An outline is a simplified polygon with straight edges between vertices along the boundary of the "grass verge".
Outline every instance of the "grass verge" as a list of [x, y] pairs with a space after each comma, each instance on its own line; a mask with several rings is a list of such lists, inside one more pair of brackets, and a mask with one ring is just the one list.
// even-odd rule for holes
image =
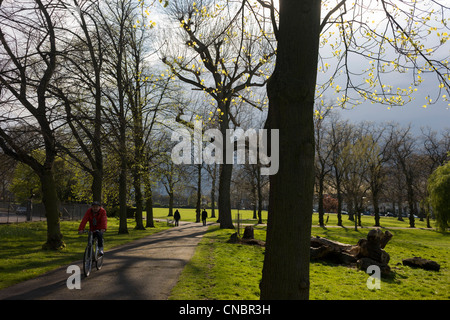
[[[177, 300], [250, 300], [259, 298], [259, 280], [261, 277], [261, 269], [263, 261], [263, 256], [264, 248], [256, 246], [249, 246], [237, 244], [230, 244], [226, 243], [230, 236], [235, 231], [227, 229], [221, 229], [217, 226], [211, 226], [200, 242], [193, 257], [184, 269], [178, 283], [173, 290], [170, 299]], [[255, 231], [255, 237], [259, 237], [266, 232], [259, 231]]]
[[[77, 260], [81, 260], [87, 241], [87, 235], [78, 235], [77, 231], [80, 221], [61, 221], [61, 233], [63, 234], [66, 248], [60, 251], [45, 251], [41, 249], [42, 245], [46, 240], [46, 222], [36, 222], [0, 225], [0, 289], [4, 288], [25, 280], [29, 279]], [[169, 228], [165, 222], [155, 223], [155, 228], [148, 228], [145, 230], [134, 230], [135, 224], [133, 219], [128, 220], [128, 234], [118, 234], [119, 222], [116, 218], [108, 218], [108, 230], [105, 234], [105, 251], [115, 247]]]
[[[446, 300], [450, 299], [450, 271], [449, 258], [450, 238], [448, 233], [444, 234], [431, 230], [409, 229], [390, 229], [394, 236], [385, 249], [391, 256], [390, 264], [393, 274], [390, 278], [381, 278], [381, 290], [369, 290], [366, 285], [369, 275], [354, 268], [321, 262], [311, 262], [310, 269], [311, 288], [310, 299], [315, 300], [359, 300], [363, 299], [374, 300]], [[222, 230], [213, 225], [201, 241], [192, 259], [181, 274], [180, 280], [173, 290], [170, 299], [177, 300], [229, 299], [240, 300], [250, 300], [259, 299], [259, 286], [264, 255], [264, 248], [253, 246], [230, 244], [226, 243], [234, 230]], [[346, 243], [355, 244], [367, 235], [368, 229], [360, 229], [356, 232], [351, 228], [313, 228], [312, 234]], [[402, 259], [417, 256], [437, 261], [442, 269], [438, 272], [415, 269], [402, 265]], [[255, 238], [265, 240], [265, 227], [256, 227]]]
[[[366, 284], [369, 275], [351, 268], [319, 262], [311, 262], [311, 299], [450, 299], [449, 287], [450, 279], [449, 257], [450, 239], [448, 233], [444, 234], [431, 230], [409, 229], [407, 220], [402, 222], [390, 217], [381, 217], [381, 225], [389, 230], [395, 235], [386, 248], [391, 257], [390, 266], [394, 272], [393, 277], [382, 279], [381, 290], [368, 291]], [[259, 286], [264, 255], [264, 248], [226, 243], [234, 230], [222, 230], [213, 225], [208, 231], [201, 241], [192, 260], [183, 271], [179, 282], [173, 290], [171, 299], [199, 300], [208, 299], [217, 299], [248, 300], [259, 299]], [[81, 259], [86, 242], [86, 235], [77, 235], [78, 221], [62, 221], [61, 228], [67, 248], [57, 252], [40, 250], [46, 239], [46, 222], [40, 222], [0, 225], [0, 289], [37, 276], [45, 272]], [[168, 228], [166, 221], [168, 208], [156, 208], [153, 217], [162, 220], [156, 227], [141, 231], [134, 230], [134, 220], [128, 220], [129, 234], [121, 235], [117, 234], [119, 224], [117, 219], [110, 217], [108, 231], [105, 237], [105, 251], [112, 248]], [[354, 231], [352, 222], [344, 215], [343, 220], [345, 228], [334, 228], [338, 217], [330, 213], [327, 228], [314, 227], [312, 233], [337, 241], [354, 244], [361, 238], [365, 237], [374, 220], [371, 216], [362, 216], [362, 223], [366, 228]], [[417, 256], [437, 261], [441, 266], [441, 270], [437, 272], [428, 271], [406, 267], [401, 264], [402, 259]], [[195, 221], [195, 209], [180, 209], [183, 221]], [[240, 210], [245, 223], [257, 224], [250, 210]], [[265, 225], [256, 225], [255, 238], [265, 240]], [[313, 214], [313, 227], [318, 225], [318, 215]], [[416, 220], [416, 227], [424, 228], [426, 223]], [[263, 223], [267, 222], [267, 212], [263, 212]], [[238, 210], [233, 210], [234, 219]]]

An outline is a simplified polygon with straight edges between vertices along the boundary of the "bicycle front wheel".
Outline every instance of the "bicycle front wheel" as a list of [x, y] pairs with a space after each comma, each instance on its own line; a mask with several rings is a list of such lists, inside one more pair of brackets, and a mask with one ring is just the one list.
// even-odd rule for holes
[[83, 259], [83, 268], [84, 274], [87, 278], [89, 276], [92, 268], [92, 248], [93, 247], [90, 246], [86, 247]]
[[95, 251], [96, 269], [99, 270], [100, 270], [103, 264], [103, 255], [100, 255], [99, 253], [98, 242], [96, 238], [95, 241]]
[[100, 270], [103, 264], [103, 256], [98, 256], [96, 263], [96, 266], [97, 270]]

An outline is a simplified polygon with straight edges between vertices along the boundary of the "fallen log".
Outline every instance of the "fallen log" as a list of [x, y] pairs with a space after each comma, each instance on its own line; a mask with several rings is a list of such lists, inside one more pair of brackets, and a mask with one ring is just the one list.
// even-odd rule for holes
[[421, 268], [425, 270], [439, 271], [440, 270], [440, 266], [437, 262], [419, 257], [412, 257], [414, 258], [403, 259], [402, 261], [403, 265], [404, 265], [417, 268]]
[[342, 243], [324, 238], [318, 237], [312, 237], [310, 245], [310, 258], [313, 260], [326, 260], [332, 262], [343, 264], [347, 264], [356, 263], [357, 260], [355, 256], [355, 252], [356, 246], [351, 245]]
[[[393, 235], [388, 231], [383, 232], [379, 229], [373, 229], [368, 232], [366, 239], [360, 239], [356, 245], [347, 244], [317, 236], [310, 239], [310, 260], [321, 260], [346, 265], [354, 265], [365, 272], [368, 266], [373, 265], [379, 265], [382, 275], [387, 275], [391, 272], [388, 263], [391, 257], [384, 249]], [[232, 234], [227, 242], [232, 243], [265, 246], [265, 241], [254, 239], [253, 227], [249, 226], [245, 228], [244, 237], [240, 238], [237, 233]]]
[[392, 233], [388, 231], [383, 233], [380, 229], [373, 229], [369, 231], [366, 239], [360, 239], [356, 245], [352, 245], [330, 240], [325, 238], [317, 237], [311, 238], [311, 245], [310, 254], [312, 260], [323, 260], [346, 265], [356, 264], [359, 269], [366, 271], [368, 266], [374, 264], [379, 266], [383, 275], [386, 275], [390, 273], [390, 268], [388, 264], [390, 257], [388, 253], [384, 249], [392, 237]]

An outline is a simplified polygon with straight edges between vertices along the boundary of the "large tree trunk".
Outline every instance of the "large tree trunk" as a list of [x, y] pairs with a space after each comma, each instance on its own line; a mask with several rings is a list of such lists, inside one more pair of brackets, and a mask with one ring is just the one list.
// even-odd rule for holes
[[373, 190], [372, 193], [372, 199], [374, 210], [374, 212], [375, 226], [379, 227], [380, 225], [380, 218], [379, 209], [378, 194], [378, 190]]
[[120, 216], [119, 223], [119, 229], [118, 234], [128, 234], [127, 221], [127, 180], [126, 182], [127, 170], [125, 160], [121, 159], [121, 164], [119, 176], [119, 218]]
[[136, 224], [135, 229], [138, 230], [145, 230], [145, 228], [143, 224], [143, 199], [141, 185], [141, 173], [140, 173], [138, 168], [134, 168], [134, 183], [135, 195], [136, 209], [135, 218]]
[[213, 173], [212, 177], [211, 196], [211, 218], [215, 218], [215, 191], [216, 185], [217, 169], [217, 165], [216, 162], [213, 166]]
[[150, 180], [148, 171], [147, 168], [143, 176], [144, 177], [145, 193], [145, 197], [146, 217], [146, 227], [149, 227], [154, 228], [153, 213], [153, 207], [152, 192]]
[[135, 229], [140, 230], [145, 230], [143, 222], [143, 205], [142, 184], [143, 168], [145, 159], [143, 149], [144, 142], [143, 139], [142, 113], [142, 109], [140, 103], [141, 99], [139, 89], [136, 89], [135, 98], [135, 103], [133, 115], [134, 126], [133, 127], [133, 132], [135, 148], [134, 161], [133, 176], [133, 180], [135, 195], [136, 210], [135, 217], [136, 224]]
[[102, 119], [101, 121], [102, 114], [101, 93], [100, 72], [97, 68], [97, 64], [95, 63], [96, 86], [95, 87], [96, 92], [95, 93], [95, 114], [93, 142], [94, 150], [94, 163], [91, 163], [93, 170], [93, 181], [92, 185], [93, 199], [95, 201], [102, 201], [102, 194], [103, 172], [103, 166], [102, 141], [101, 135], [102, 125]]
[[201, 173], [202, 165], [200, 164], [198, 165], [197, 166], [198, 174], [197, 179], [197, 191], [196, 210], [196, 222], [200, 222], [201, 208]]
[[173, 217], [173, 213], [174, 199], [174, 195], [172, 187], [170, 187], [170, 190], [168, 194], [169, 196], [169, 208], [168, 217]]
[[412, 179], [407, 179], [407, 196], [409, 211], [409, 216], [410, 226], [411, 228], [415, 228], [415, 220], [414, 216], [416, 212], [414, 197], [414, 192], [413, 188]]
[[93, 181], [92, 184], [91, 188], [93, 197], [92, 201], [102, 201], [102, 187], [103, 173], [103, 169], [98, 168], [94, 168], [92, 172]]
[[343, 198], [342, 193], [340, 189], [340, 183], [335, 184], [337, 185], [336, 189], [337, 195], [338, 204], [337, 213], [338, 222], [337, 223], [338, 226], [342, 226], [342, 206]]
[[261, 282], [261, 299], [309, 299], [309, 286], [310, 242], [314, 184], [314, 134], [313, 113], [318, 57], [321, 1], [315, 0], [294, 1], [290, 0], [280, 0], [280, 18], [278, 34], [278, 50], [275, 70], [268, 84], [269, 113], [266, 125], [269, 129], [279, 129], [279, 169], [277, 174], [270, 176], [269, 211], [267, 233], [267, 243]]
[[[233, 164], [227, 163], [226, 154], [226, 150], [228, 143], [223, 143], [223, 158], [224, 160], [220, 167], [219, 184], [219, 195], [218, 199], [219, 221], [221, 229], [235, 229], [232, 221], [231, 208], [230, 190], [232, 173], [233, 168]], [[219, 103], [218, 105], [220, 109], [224, 111], [224, 115], [219, 117], [220, 121], [220, 130], [225, 141], [226, 137], [226, 132], [229, 128], [229, 102], [225, 103]], [[220, 96], [220, 100], [225, 97]], [[234, 143], [233, 146], [234, 149]]]
[[257, 187], [258, 205], [258, 223], [261, 224], [262, 224], [262, 203], [263, 199], [262, 195], [261, 176], [260, 166], [257, 169]]
[[324, 221], [324, 208], [323, 203], [324, 197], [323, 193], [324, 189], [324, 179], [325, 178], [321, 177], [319, 179], [319, 184], [318, 203], [319, 226], [323, 227], [325, 226]]
[[230, 190], [232, 171], [232, 164], [222, 164], [221, 166], [219, 182], [219, 194], [218, 201], [219, 217], [220, 229], [235, 229], [232, 220], [231, 209]]
[[47, 223], [47, 242], [43, 245], [43, 249], [57, 250], [65, 247], [63, 240], [63, 236], [60, 230], [60, 216], [58, 208], [58, 199], [57, 195], [56, 186], [53, 174], [53, 170], [49, 169], [44, 169], [39, 175], [40, 179], [42, 192], [43, 196], [43, 203], [45, 208]]

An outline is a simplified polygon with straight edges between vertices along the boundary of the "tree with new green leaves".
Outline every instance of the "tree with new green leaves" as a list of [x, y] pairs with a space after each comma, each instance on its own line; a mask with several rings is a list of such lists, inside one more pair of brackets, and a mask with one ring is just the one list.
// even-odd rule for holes
[[[214, 107], [206, 121], [217, 123], [222, 134], [225, 138], [227, 129], [236, 128], [242, 125], [239, 121], [237, 107], [245, 103], [249, 104], [258, 109], [263, 110], [263, 100], [255, 96], [251, 89], [264, 87], [272, 69], [271, 59], [275, 54], [275, 50], [267, 38], [266, 30], [258, 23], [252, 14], [263, 9], [247, 2], [217, 1], [204, 0], [198, 1], [174, 0], [169, 2], [166, 10], [172, 23], [176, 23], [179, 27], [179, 33], [170, 36], [171, 41], [167, 41], [170, 45], [163, 53], [162, 61], [169, 67], [173, 75], [196, 90], [203, 91], [207, 98]], [[219, 212], [219, 220], [221, 228], [234, 228], [231, 215], [230, 189], [232, 173], [232, 164], [223, 162], [220, 169], [218, 206]], [[226, 155], [225, 144], [222, 155]], [[179, 43], [184, 43], [180, 51]]]
[[428, 180], [428, 185], [429, 201], [432, 207], [436, 220], [437, 228], [442, 232], [446, 231], [450, 224], [450, 196], [449, 198], [450, 190], [450, 162], [448, 162], [443, 165], [438, 167], [430, 176]]
[[[42, 201], [42, 191], [41, 182], [38, 176], [31, 167], [19, 162], [16, 167], [14, 172], [14, 176], [9, 190], [15, 194], [15, 201], [22, 202], [30, 198], [30, 195], [33, 194], [33, 201]], [[75, 179], [78, 169], [74, 167], [65, 159], [57, 157], [54, 164], [54, 176], [58, 198], [62, 202], [66, 202], [75, 199], [74, 187], [77, 181]], [[40, 150], [32, 153], [37, 159], [44, 159], [45, 155]]]
[[31, 193], [34, 194], [34, 200], [41, 200], [41, 196], [40, 191], [41, 187], [40, 183], [39, 178], [30, 167], [19, 162], [16, 167], [14, 171], [14, 175], [10, 186], [8, 190], [14, 194], [14, 198], [18, 203], [22, 203], [29, 199]]
[[[358, 1], [280, 0], [277, 7], [273, 0], [257, 0], [269, 10], [276, 39], [278, 44], [275, 69], [267, 85], [269, 108], [266, 125], [267, 129], [279, 129], [279, 144], [280, 160], [278, 173], [270, 177], [269, 209], [265, 258], [260, 287], [262, 299], [309, 299], [309, 279], [311, 220], [314, 186], [314, 132], [313, 115], [315, 99], [321, 99], [326, 90], [333, 88], [341, 106], [368, 100], [389, 105], [403, 105], [412, 100], [412, 95], [428, 73], [435, 74], [437, 82], [435, 96], [427, 95], [425, 106], [440, 99], [447, 100], [450, 93], [450, 75], [448, 50], [445, 44], [449, 38], [448, 27], [448, 8], [443, 1], [404, 1], [400, 0]], [[394, 72], [404, 73], [410, 72], [412, 84], [403, 88], [392, 83]], [[328, 80], [317, 82], [317, 68], [329, 75]], [[360, 68], [348, 61], [361, 61]]]

